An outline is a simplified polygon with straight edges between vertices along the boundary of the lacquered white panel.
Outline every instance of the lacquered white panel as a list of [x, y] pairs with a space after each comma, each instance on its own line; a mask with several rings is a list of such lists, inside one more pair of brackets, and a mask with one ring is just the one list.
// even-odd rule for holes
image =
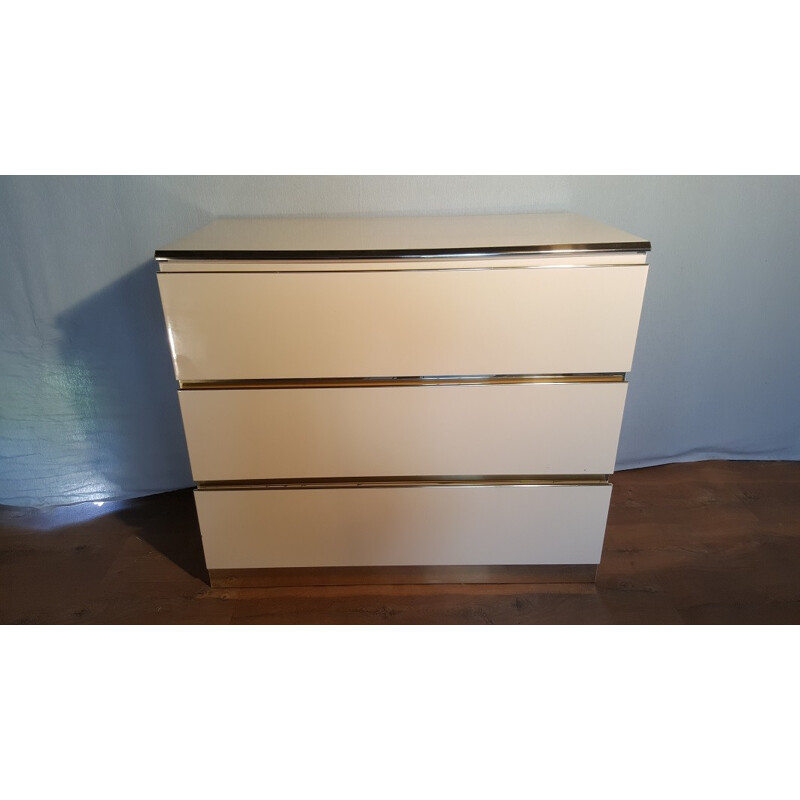
[[590, 383], [275, 389], [185, 390], [179, 393], [194, 480], [198, 481], [274, 478], [364, 476], [605, 474], [613, 472], [627, 383]]
[[330, 377], [625, 372], [630, 370], [648, 265], [540, 269], [510, 269], [284, 274], [162, 273], [158, 276], [177, 376], [182, 381], [202, 380]]
[[499, 486], [209, 491], [195, 491], [207, 567], [211, 569], [322, 566], [556, 564], [594, 564], [600, 561], [611, 486]]

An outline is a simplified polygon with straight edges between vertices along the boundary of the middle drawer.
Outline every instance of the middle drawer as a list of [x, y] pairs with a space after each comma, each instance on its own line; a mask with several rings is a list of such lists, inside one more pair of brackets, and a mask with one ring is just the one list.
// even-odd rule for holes
[[604, 475], [613, 472], [627, 386], [625, 382], [575, 383], [473, 384], [315, 388], [195, 389], [179, 392], [193, 476], [196, 482], [394, 476]]

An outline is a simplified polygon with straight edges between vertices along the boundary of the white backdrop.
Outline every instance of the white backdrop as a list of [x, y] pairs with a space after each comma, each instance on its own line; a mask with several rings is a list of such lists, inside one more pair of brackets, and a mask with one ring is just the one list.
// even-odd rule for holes
[[725, 459], [800, 459], [800, 325], [796, 310], [800, 300], [800, 179], [793, 177], [679, 177], [370, 176], [274, 177], [3, 177], [0, 186], [0, 504], [41, 505], [138, 496], [192, 485], [157, 289], [152, 251], [219, 216], [448, 214], [570, 211], [582, 213], [653, 241], [651, 268], [618, 455], [618, 469], [682, 460]]

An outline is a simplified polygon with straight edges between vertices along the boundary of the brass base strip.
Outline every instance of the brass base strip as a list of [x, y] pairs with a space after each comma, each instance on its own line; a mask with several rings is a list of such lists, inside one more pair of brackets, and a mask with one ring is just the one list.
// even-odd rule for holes
[[594, 583], [597, 564], [575, 565], [502, 565], [321, 567], [209, 569], [211, 587], [233, 589], [291, 587], [375, 585], [451, 584], [588, 584]]
[[526, 375], [501, 375], [376, 377], [362, 378], [356, 377], [297, 379], [241, 379], [194, 381], [180, 381], [180, 388], [193, 390], [234, 389], [330, 388], [471, 385], [540, 384], [569, 383], [601, 383], [624, 382], [626, 373], [586, 373], [580, 374]]
[[608, 485], [608, 475], [568, 475], [522, 476], [501, 475], [499, 476], [399, 476], [377, 477], [266, 479], [203, 481], [197, 482], [197, 491], [244, 490], [274, 490], [330, 488], [334, 489], [353, 488], [402, 488], [456, 486], [575, 486]]

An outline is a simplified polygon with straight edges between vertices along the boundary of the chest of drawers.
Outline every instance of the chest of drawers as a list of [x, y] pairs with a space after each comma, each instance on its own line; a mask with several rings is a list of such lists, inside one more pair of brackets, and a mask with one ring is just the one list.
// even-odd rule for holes
[[207, 565], [213, 584], [257, 585], [287, 571], [312, 568], [385, 569], [476, 570], [571, 566], [588, 573], [600, 561], [618, 439], [647, 273], [647, 241], [574, 214], [539, 214], [480, 217], [219, 220], [156, 252], [159, 285], [176, 375]]

